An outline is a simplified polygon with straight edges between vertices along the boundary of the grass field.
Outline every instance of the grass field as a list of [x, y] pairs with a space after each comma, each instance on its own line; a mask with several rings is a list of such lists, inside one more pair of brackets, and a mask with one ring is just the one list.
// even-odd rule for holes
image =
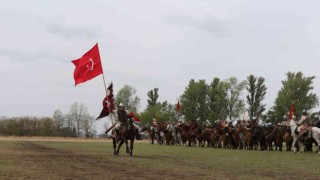
[[0, 179], [320, 179], [320, 155], [315, 153], [304, 153], [296, 154], [288, 152], [247, 151], [239, 150], [203, 148], [191, 147], [160, 146], [147, 144], [147, 142], [137, 141], [134, 146], [134, 155], [131, 157], [125, 153], [125, 147], [122, 148], [119, 156], [114, 156], [111, 140], [48, 139], [50, 138], [0, 138]]

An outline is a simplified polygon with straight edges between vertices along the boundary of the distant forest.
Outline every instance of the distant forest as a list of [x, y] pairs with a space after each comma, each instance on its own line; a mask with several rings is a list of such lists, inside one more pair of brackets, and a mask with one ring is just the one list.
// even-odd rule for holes
[[[126, 85], [118, 91], [115, 97], [115, 105], [122, 102], [129, 111], [133, 111], [140, 119], [143, 125], [149, 125], [152, 119], [156, 118], [158, 122], [168, 121], [173, 122], [179, 120], [195, 120], [200, 124], [207, 120], [212, 123], [220, 119], [225, 119], [229, 121], [235, 121], [244, 119], [248, 120], [257, 119], [263, 123], [275, 124], [288, 119], [290, 107], [294, 106], [294, 114], [295, 118], [299, 119], [303, 110], [307, 111], [311, 117], [320, 113], [312, 111], [319, 105], [319, 100], [317, 94], [313, 92], [313, 81], [316, 76], [305, 77], [302, 72], [287, 72], [287, 79], [282, 81], [282, 86], [275, 98], [274, 104], [271, 108], [267, 110], [264, 101], [268, 88], [265, 84], [265, 78], [249, 75], [246, 80], [240, 81], [234, 77], [224, 80], [215, 77], [209, 84], [204, 80], [197, 80], [191, 79], [188, 85], [178, 100], [180, 107], [177, 112], [176, 104], [171, 104], [166, 101], [162, 102], [158, 101], [159, 95], [159, 88], [153, 88], [148, 93], [147, 107], [141, 112], [137, 112], [140, 102], [140, 98], [136, 96], [136, 89], [130, 85]], [[41, 118], [33, 117], [15, 117], [11, 118], [3, 117], [0, 118], [0, 135], [11, 136], [48, 136], [71, 137], [92, 137], [96, 135], [96, 131], [93, 127], [95, 117], [90, 114], [84, 104], [80, 104], [76, 102], [72, 104], [68, 113], [63, 114], [60, 109], [55, 110], [52, 117], [45, 117]]]

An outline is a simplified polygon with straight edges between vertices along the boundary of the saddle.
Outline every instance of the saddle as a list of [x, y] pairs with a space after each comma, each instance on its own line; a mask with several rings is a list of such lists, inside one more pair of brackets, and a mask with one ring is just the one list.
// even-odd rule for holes
[[308, 138], [312, 137], [312, 127], [310, 126], [303, 125], [303, 128], [302, 126], [298, 135], [298, 139], [299, 138], [305, 134], [308, 133]]

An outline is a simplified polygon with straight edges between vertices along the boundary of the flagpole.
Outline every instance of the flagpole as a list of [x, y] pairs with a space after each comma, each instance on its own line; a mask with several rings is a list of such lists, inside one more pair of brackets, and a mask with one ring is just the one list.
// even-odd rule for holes
[[107, 90], [104, 76], [104, 73], [102, 73], [103, 80], [106, 94], [107, 94]]

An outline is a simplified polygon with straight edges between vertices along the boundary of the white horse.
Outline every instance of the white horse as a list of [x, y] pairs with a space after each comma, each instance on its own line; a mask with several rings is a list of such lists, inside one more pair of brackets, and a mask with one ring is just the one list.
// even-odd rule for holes
[[320, 128], [316, 127], [312, 127], [311, 130], [313, 139], [317, 142], [318, 146], [318, 152], [320, 155]]
[[297, 149], [295, 145], [297, 142], [299, 147], [299, 152], [301, 149], [301, 142], [298, 140], [299, 134], [298, 135], [295, 131], [301, 132], [300, 131], [300, 127], [301, 129], [300, 125], [298, 128], [296, 121], [295, 122], [292, 118], [289, 123], [289, 124], [291, 131], [291, 135], [293, 138], [292, 149], [295, 154], [297, 150]]
[[[291, 119], [289, 123], [291, 130], [291, 135], [293, 138], [293, 142], [292, 146], [293, 152], [296, 152], [296, 148], [295, 143], [299, 142], [298, 143], [299, 147], [299, 150], [301, 150], [301, 143], [298, 138], [299, 136], [299, 134], [296, 134], [295, 131], [301, 132], [302, 126], [297, 126], [296, 122], [295, 121]], [[309, 130], [311, 130], [312, 138], [317, 142], [318, 146], [318, 152], [320, 155], [320, 128], [316, 127], [313, 127]]]

